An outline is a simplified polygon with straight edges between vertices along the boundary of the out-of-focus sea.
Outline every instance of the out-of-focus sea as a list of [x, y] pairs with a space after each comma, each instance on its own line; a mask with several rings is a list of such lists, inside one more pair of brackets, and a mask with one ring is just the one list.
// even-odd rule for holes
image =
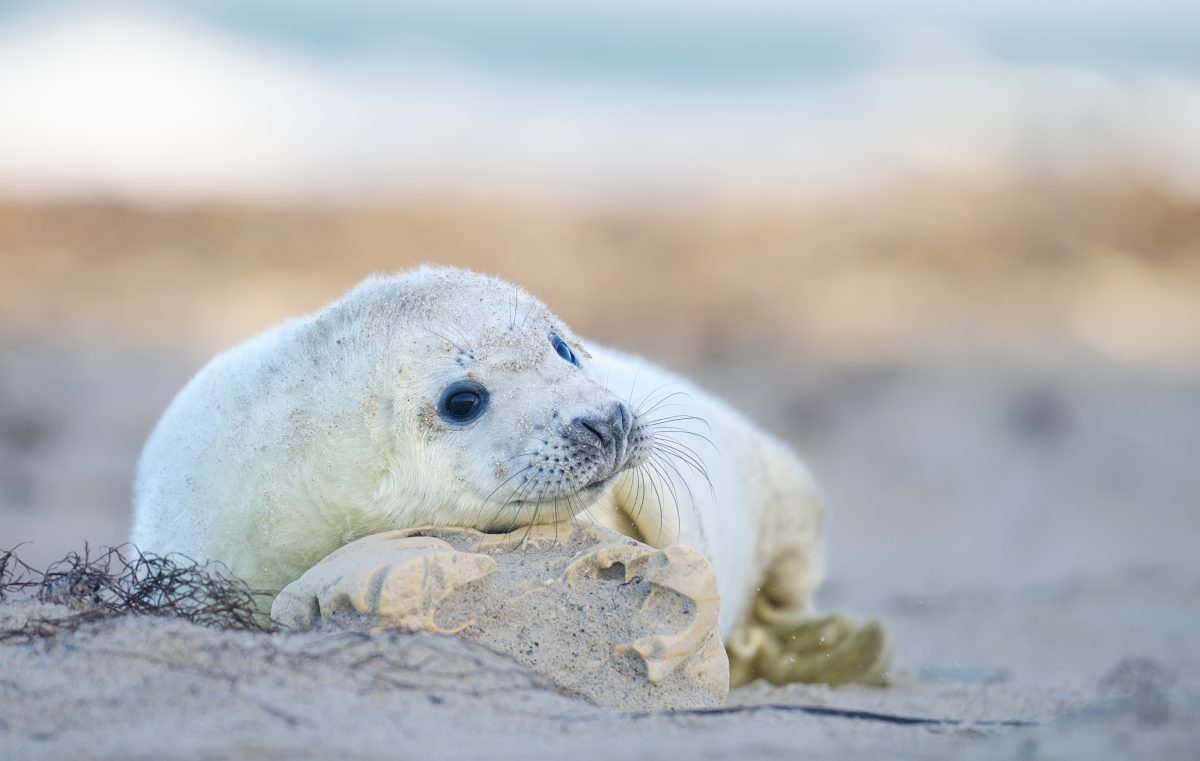
[[856, 2], [832, 4], [769, 2], [446, 2], [175, 2], [43, 3], [20, 0], [0, 5], [0, 193], [12, 196], [119, 196], [142, 202], [223, 198], [234, 200], [348, 200], [442, 193], [638, 201], [693, 196], [752, 201], [765, 196], [819, 199], [897, 187], [914, 180], [1044, 180], [1150, 186], [1195, 197], [1200, 189], [1200, 4], [1179, 2]]

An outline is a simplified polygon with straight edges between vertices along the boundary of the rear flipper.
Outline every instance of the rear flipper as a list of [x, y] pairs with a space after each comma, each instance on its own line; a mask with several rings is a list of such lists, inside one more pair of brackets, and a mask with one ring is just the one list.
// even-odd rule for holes
[[887, 636], [877, 621], [857, 625], [844, 616], [810, 617], [804, 609], [782, 607], [760, 593], [748, 618], [725, 644], [730, 663], [731, 687], [740, 686], [761, 677], [776, 685], [793, 682], [824, 683], [836, 686], [851, 683], [883, 684], [890, 658]]

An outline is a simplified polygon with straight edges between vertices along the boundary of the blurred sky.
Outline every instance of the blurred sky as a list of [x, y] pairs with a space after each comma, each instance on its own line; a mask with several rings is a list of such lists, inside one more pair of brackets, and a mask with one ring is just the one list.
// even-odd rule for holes
[[822, 5], [797, 2], [475, 2], [263, 1], [52, 3], [18, 1], [0, 4], [0, 193], [21, 196], [112, 196], [144, 202], [207, 200], [338, 200], [439, 193], [563, 198], [832, 197], [919, 180], [1042, 180], [1148, 184], [1173, 193], [1200, 193], [1200, 2], [853, 2]]

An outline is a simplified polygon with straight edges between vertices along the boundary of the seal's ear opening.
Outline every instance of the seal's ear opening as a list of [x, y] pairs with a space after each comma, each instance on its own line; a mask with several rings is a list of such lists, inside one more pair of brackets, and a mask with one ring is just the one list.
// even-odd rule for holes
[[438, 414], [443, 420], [460, 425], [468, 424], [479, 418], [487, 408], [489, 397], [486, 387], [476, 381], [470, 380], [463, 380], [453, 383], [444, 390], [438, 404]]

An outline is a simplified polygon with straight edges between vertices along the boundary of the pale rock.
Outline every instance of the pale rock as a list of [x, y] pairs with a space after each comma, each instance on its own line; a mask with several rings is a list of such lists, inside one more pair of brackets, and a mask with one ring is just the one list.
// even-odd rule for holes
[[429, 528], [399, 530], [365, 537], [330, 554], [277, 595], [271, 615], [282, 627], [301, 630], [323, 624], [346, 629], [425, 631], [459, 636], [509, 656], [547, 680], [598, 705], [630, 711], [654, 711], [717, 706], [726, 699], [730, 669], [718, 628], [719, 600], [714, 569], [698, 551], [680, 544], [659, 550], [592, 523], [525, 527], [508, 534], [486, 534], [470, 529]]

